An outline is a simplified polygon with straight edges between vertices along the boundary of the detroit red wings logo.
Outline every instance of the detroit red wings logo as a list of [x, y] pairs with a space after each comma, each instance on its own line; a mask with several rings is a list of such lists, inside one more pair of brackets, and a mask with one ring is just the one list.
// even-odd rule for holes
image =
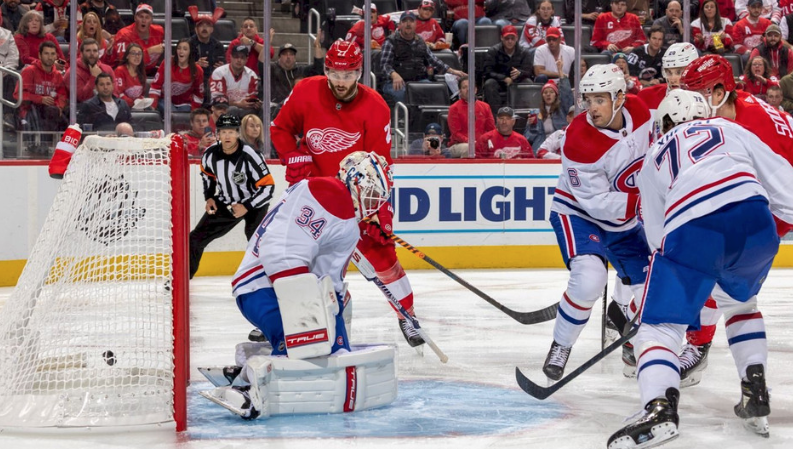
[[360, 139], [361, 132], [351, 133], [335, 128], [331, 128], [319, 129], [315, 128], [310, 130], [306, 133], [306, 140], [312, 153], [317, 154], [321, 154], [327, 152], [332, 153], [346, 150], [352, 147]]

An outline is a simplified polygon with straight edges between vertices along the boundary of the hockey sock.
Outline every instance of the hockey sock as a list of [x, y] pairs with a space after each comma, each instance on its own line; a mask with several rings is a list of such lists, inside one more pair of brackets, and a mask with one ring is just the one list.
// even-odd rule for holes
[[755, 310], [731, 316], [726, 320], [726, 327], [728, 342], [740, 377], [745, 379], [747, 366], [758, 364], [766, 365], [768, 352], [764, 320], [760, 311]]
[[701, 346], [708, 343], [711, 343], [714, 337], [716, 329], [716, 325], [721, 315], [721, 311], [718, 308], [715, 300], [711, 297], [709, 297], [700, 313], [700, 330], [687, 332], [686, 336], [688, 343], [697, 346]]

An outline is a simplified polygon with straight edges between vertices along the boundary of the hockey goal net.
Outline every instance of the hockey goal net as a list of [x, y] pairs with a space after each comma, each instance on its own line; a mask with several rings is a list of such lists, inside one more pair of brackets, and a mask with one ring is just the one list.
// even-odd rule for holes
[[89, 136], [75, 153], [21, 276], [0, 317], [0, 428], [14, 428], [142, 426], [176, 421], [178, 431], [185, 428], [185, 387], [189, 365], [187, 345], [187, 282], [188, 172], [181, 137], [158, 139], [113, 138]]

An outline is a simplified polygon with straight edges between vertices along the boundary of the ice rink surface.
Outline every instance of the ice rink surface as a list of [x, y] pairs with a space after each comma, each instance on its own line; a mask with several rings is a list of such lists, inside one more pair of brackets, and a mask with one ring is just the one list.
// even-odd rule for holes
[[[36, 448], [91, 449], [118, 448], [177, 449], [286, 448], [541, 448], [556, 449], [605, 448], [608, 437], [623, 425], [623, 419], [640, 409], [636, 381], [623, 377], [619, 350], [543, 402], [534, 399], [518, 389], [513, 372], [518, 365], [531, 380], [545, 380], [540, 369], [552, 338], [553, 322], [527, 326], [518, 323], [436, 270], [408, 273], [416, 294], [415, 308], [422, 325], [450, 359], [445, 365], [427, 348], [423, 357], [407, 346], [397, 326], [396, 317], [379, 291], [355, 272], [348, 276], [354, 301], [352, 343], [388, 343], [398, 345], [399, 396], [394, 404], [382, 409], [342, 415], [320, 415], [281, 417], [245, 422], [198, 396], [196, 391], [211, 388], [195, 368], [233, 364], [235, 344], [246, 339], [251, 327], [240, 315], [230, 294], [230, 278], [197, 278], [191, 282], [191, 385], [188, 408], [190, 429], [180, 436], [167, 429], [145, 433], [100, 433], [93, 431], [67, 435], [17, 434], [0, 433], [0, 449]], [[760, 307], [766, 321], [769, 350], [768, 380], [771, 391], [770, 439], [763, 439], [745, 431], [731, 409], [739, 398], [739, 381], [720, 322], [701, 385], [682, 390], [680, 437], [663, 448], [734, 449], [793, 448], [793, 270], [776, 269], [770, 275], [760, 296]], [[517, 312], [534, 310], [557, 302], [565, 286], [568, 273], [562, 270], [459, 270], [458, 275]], [[600, 350], [600, 308], [598, 304], [568, 363], [568, 372]], [[12, 289], [0, 289], [0, 305]]]

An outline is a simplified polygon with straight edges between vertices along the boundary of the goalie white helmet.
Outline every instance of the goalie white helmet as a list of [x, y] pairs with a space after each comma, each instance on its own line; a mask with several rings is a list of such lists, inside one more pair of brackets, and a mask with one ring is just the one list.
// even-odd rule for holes
[[662, 57], [662, 68], [665, 69], [686, 67], [699, 57], [697, 50], [693, 44], [686, 42], [672, 44], [667, 50]]
[[350, 192], [358, 220], [368, 217], [376, 213], [389, 198], [393, 183], [390, 169], [384, 157], [371, 152], [358, 151], [346, 156], [341, 162], [338, 176]]
[[656, 130], [659, 134], [665, 134], [664, 129], [664, 121], [667, 116], [675, 126], [676, 125], [699, 118], [707, 118], [711, 116], [711, 111], [705, 98], [700, 93], [679, 89], [669, 92], [659, 105], [655, 115], [655, 124]]

